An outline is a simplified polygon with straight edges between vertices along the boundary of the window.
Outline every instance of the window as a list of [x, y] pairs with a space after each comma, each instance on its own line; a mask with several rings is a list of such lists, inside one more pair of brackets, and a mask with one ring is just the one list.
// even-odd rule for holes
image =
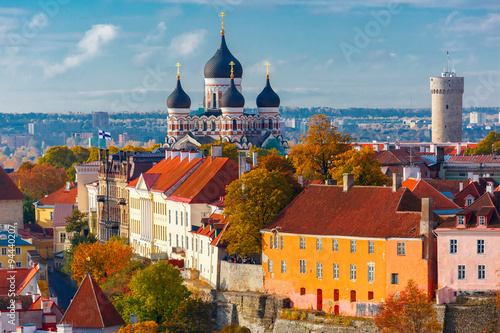
[[300, 288], [300, 294], [301, 296], [305, 295], [305, 288]]
[[484, 216], [479, 216], [479, 226], [485, 226], [486, 217]]
[[268, 260], [268, 272], [273, 272], [273, 260]]
[[60, 234], [60, 243], [64, 243], [66, 240], [66, 233], [62, 232]]
[[17, 266], [18, 268], [22, 266], [22, 262], [17, 261], [15, 264], [16, 264], [16, 268]]
[[450, 239], [450, 254], [457, 254], [457, 240], [455, 239]]
[[172, 244], [172, 237], [170, 232], [169, 234], [169, 246], [173, 245]]
[[465, 265], [458, 265], [458, 279], [460, 280], [464, 280], [465, 278]]
[[50, 214], [50, 219], [52, 222], [53, 218], [53, 211], [51, 211]]
[[198, 239], [196, 239], [195, 244], [195, 252], [198, 252]]
[[351, 240], [350, 243], [350, 252], [352, 253], [356, 253], [356, 240]]
[[272, 234], [270, 237], [270, 249], [273, 249], [274, 247], [274, 238]]
[[176, 247], [180, 246], [179, 245], [179, 237], [178, 236], [180, 235], [176, 234]]
[[281, 273], [286, 273], [286, 261], [282, 260], [281, 263]]
[[281, 243], [280, 241], [280, 248], [283, 249], [283, 236], [281, 236], [280, 239]]
[[279, 238], [278, 234], [275, 234], [274, 237], [274, 247], [275, 249], [279, 249]]
[[485, 245], [484, 240], [480, 239], [478, 239], [477, 242], [477, 254], [484, 254], [485, 252]]
[[355, 290], [351, 290], [350, 295], [350, 301], [352, 302], [356, 302], [356, 292]]
[[478, 265], [478, 279], [482, 280], [485, 279], [485, 265]]
[[169, 208], [168, 215], [168, 219], [170, 225], [171, 222], [171, 211]]
[[474, 198], [470, 198], [470, 197], [466, 199], [466, 206], [468, 206], [472, 204], [474, 200], [472, 199]]
[[180, 225], [183, 226], [183, 212], [181, 212], [180, 215]]
[[317, 265], [317, 277], [318, 279], [322, 279], [322, 263], [318, 262]]
[[203, 252], [203, 242], [204, 241], [200, 240], [200, 254], [204, 253]]
[[399, 284], [399, 275], [396, 273], [392, 273], [391, 276], [391, 284], [397, 284], [395, 285]]
[[356, 279], [356, 265], [351, 264], [350, 267], [350, 280], [355, 281]]
[[461, 226], [463, 226], [465, 221], [465, 217], [463, 215], [459, 215], [458, 217], [457, 215], [457, 224]]
[[374, 254], [374, 241], [369, 241], [368, 244], [368, 253], [370, 254]]
[[186, 226], [189, 226], [189, 220], [188, 216], [189, 216], [188, 212], [185, 213]]
[[333, 239], [332, 242], [332, 251], [337, 252], [338, 250], [338, 239]]
[[1, 255], [7, 255], [7, 248], [6, 247], [2, 247], [1, 250]]
[[300, 249], [305, 249], [305, 237], [300, 237]]
[[374, 299], [374, 295], [373, 291], [368, 291], [368, 300], [372, 300]]
[[21, 255], [21, 248], [20, 247], [16, 247], [15, 250], [15, 254], [17, 255]]
[[300, 260], [300, 273], [305, 274], [306, 272], [306, 260]]
[[368, 268], [368, 282], [374, 282], [374, 265], [369, 265]]
[[403, 242], [398, 242], [397, 245], [397, 255], [405, 255], [405, 243]]
[[333, 265], [333, 278], [335, 279], [339, 279], [339, 264], [335, 263]]
[[176, 214], [175, 219], [175, 224], [178, 225], [178, 211], [174, 212], [176, 213], [175, 216]]
[[321, 238], [317, 238], [316, 241], [316, 249], [317, 251], [321, 251], [322, 249], [322, 240]]
[[189, 250], [189, 239], [187, 235], [186, 238], [186, 250]]

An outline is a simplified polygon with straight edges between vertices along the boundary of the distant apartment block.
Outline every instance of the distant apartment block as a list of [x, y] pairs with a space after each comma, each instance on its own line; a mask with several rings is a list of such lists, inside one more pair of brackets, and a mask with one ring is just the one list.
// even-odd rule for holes
[[481, 112], [471, 112], [470, 115], [470, 124], [474, 124], [481, 125], [486, 123], [486, 120], [485, 113]]
[[75, 133], [72, 135], [76, 138], [83, 139], [89, 139], [94, 137], [94, 133], [91, 133], [87, 132], [85, 133]]
[[19, 148], [28, 145], [29, 141], [33, 139], [33, 135], [11, 135], [7, 137], [7, 146], [10, 148]]
[[109, 125], [109, 114], [106, 112], [93, 112], [92, 115], [92, 123], [93, 128], [99, 128], [104, 129], [108, 127]]

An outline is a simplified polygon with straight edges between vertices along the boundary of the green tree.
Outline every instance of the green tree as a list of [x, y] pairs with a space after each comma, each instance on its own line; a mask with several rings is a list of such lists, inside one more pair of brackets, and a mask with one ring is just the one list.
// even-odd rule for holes
[[287, 181], [286, 177], [282, 173], [275, 171], [269, 171], [263, 168], [257, 168], [241, 177], [241, 179], [234, 181], [227, 187], [227, 194], [225, 200], [225, 206], [224, 214], [229, 225], [223, 237], [228, 243], [228, 252], [238, 254], [247, 255], [261, 251], [262, 245], [260, 229], [272, 220], [276, 214], [280, 211], [291, 201], [293, 193], [293, 188]]
[[238, 151], [235, 143], [230, 143], [225, 141], [223, 142], [220, 140], [216, 140], [214, 143], [210, 144], [204, 144], [197, 147], [198, 150], [202, 151], [206, 149], [208, 150], [209, 155], [211, 155], [211, 146], [214, 145], [222, 145], [222, 157], [230, 158], [237, 166], [238, 164]]
[[404, 290], [398, 295], [394, 294], [388, 297], [386, 301], [379, 306], [379, 311], [375, 319], [375, 323], [378, 329], [385, 333], [402, 333], [407, 332], [424, 333], [442, 332], [442, 328], [437, 319], [437, 313], [427, 294], [423, 290], [419, 289], [414, 280], [410, 279]]
[[337, 156], [351, 149], [350, 143], [353, 141], [349, 134], [341, 134], [336, 127], [331, 125], [330, 122], [324, 114], [317, 114], [309, 118], [309, 128], [307, 135], [303, 135], [300, 141], [297, 145], [293, 146], [290, 152], [290, 158], [298, 174], [303, 175], [304, 179], [327, 179], [329, 172], [333, 165], [333, 163]]
[[488, 155], [493, 153], [493, 150], [500, 152], [500, 133], [495, 131], [491, 131], [486, 137], [477, 144], [475, 148], [467, 148], [464, 154], [467, 155]]
[[332, 178], [337, 180], [339, 184], [342, 184], [344, 173], [350, 173], [354, 174], [354, 185], [375, 186], [381, 186], [388, 183], [389, 179], [381, 170], [381, 165], [379, 161], [373, 158], [373, 150], [367, 146], [359, 151], [351, 149], [340, 155], [337, 158], [334, 162], [330, 174]]
[[65, 169], [66, 170], [70, 168], [76, 160], [75, 156], [72, 150], [71, 150], [65, 146], [54, 146], [47, 150], [43, 156], [38, 159], [38, 164], [45, 164]]
[[23, 201], [23, 220], [24, 224], [36, 223], [35, 212], [35, 208], [33, 204], [34, 202], [30, 195], [27, 191], [22, 191], [26, 198]]
[[292, 186], [293, 190], [293, 197], [297, 196], [301, 192], [303, 188], [298, 182], [294, 176], [295, 172], [295, 168], [291, 162], [287, 157], [278, 155], [278, 154], [271, 153], [271, 154], [264, 155], [258, 158], [257, 168], [261, 168], [265, 169], [269, 171], [274, 171], [278, 172], [282, 174], [286, 177], [287, 182]]
[[67, 223], [66, 227], [66, 231], [69, 233], [74, 232], [79, 235], [81, 235], [84, 230], [89, 228], [88, 227], [88, 221], [87, 223], [88, 214], [84, 212], [82, 212], [78, 210], [73, 210], [72, 215], [67, 217], [65, 219]]
[[75, 163], [78, 164], [86, 163], [90, 155], [90, 150], [84, 147], [80, 146], [76, 146], [70, 149], [73, 153], [75, 158]]
[[212, 319], [213, 305], [214, 304], [205, 302], [198, 298], [189, 297], [181, 302], [181, 304], [177, 308], [173, 310], [172, 316], [165, 321], [166, 333], [213, 333], [214, 320]]
[[137, 314], [139, 321], [152, 320], [162, 325], [166, 320], [172, 316], [174, 310], [179, 307], [182, 301], [188, 298], [190, 293], [187, 288], [183, 285], [183, 280], [179, 270], [175, 268], [166, 261], [161, 261], [137, 272], [132, 278], [129, 284], [130, 292], [122, 296], [117, 302], [117, 308], [121, 313], [124, 318], [129, 318], [131, 314]]

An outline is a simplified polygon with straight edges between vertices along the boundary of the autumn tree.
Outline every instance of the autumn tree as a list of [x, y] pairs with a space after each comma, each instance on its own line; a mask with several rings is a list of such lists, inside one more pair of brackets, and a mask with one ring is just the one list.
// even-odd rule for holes
[[212, 303], [205, 302], [198, 298], [189, 297], [181, 302], [179, 306], [173, 310], [172, 316], [165, 321], [166, 333], [213, 333], [214, 320], [212, 319], [213, 305]]
[[354, 176], [354, 185], [377, 186], [381, 186], [387, 184], [389, 180], [387, 176], [382, 171], [380, 162], [373, 157], [373, 150], [368, 147], [358, 150], [351, 149], [338, 156], [336, 160], [333, 162], [333, 166], [330, 172], [332, 179], [336, 179], [339, 184], [342, 184], [344, 173], [352, 173]]
[[492, 154], [494, 150], [500, 151], [500, 133], [495, 131], [491, 131], [486, 137], [477, 144], [475, 148], [467, 148], [464, 154], [467, 155], [487, 155]]
[[41, 198], [58, 190], [64, 186], [67, 178], [66, 174], [64, 169], [44, 164], [26, 168], [20, 171], [17, 176], [18, 182], [18, 187], [34, 201], [40, 200]]
[[289, 158], [272, 153], [258, 157], [257, 168], [261, 168], [265, 169], [269, 171], [275, 171], [280, 173], [284, 175], [288, 183], [292, 186], [293, 192], [293, 197], [297, 196], [301, 192], [303, 188], [298, 182], [294, 175], [295, 173], [295, 169]]
[[38, 159], [38, 164], [47, 164], [58, 168], [62, 168], [66, 170], [70, 168], [76, 160], [75, 156], [72, 150], [64, 146], [55, 146], [48, 149], [43, 156]]
[[442, 331], [442, 327], [437, 320], [437, 313], [427, 294], [423, 290], [419, 289], [414, 280], [410, 279], [404, 290], [398, 295], [394, 294], [388, 297], [386, 301], [379, 306], [379, 311], [375, 319], [375, 323], [378, 329], [382, 332], [392, 333], [415, 332], [424, 332], [429, 333]]
[[175, 268], [166, 261], [160, 261], [148, 267], [135, 273], [129, 284], [130, 292], [122, 296], [116, 303], [117, 308], [124, 318], [129, 318], [131, 314], [137, 314], [139, 322], [147, 319], [155, 321], [157, 323], [162, 324], [172, 316], [174, 310], [179, 307], [182, 301], [188, 298], [190, 293], [187, 288], [183, 285], [183, 279], [179, 270]]
[[72, 277], [79, 285], [87, 273], [91, 273], [99, 285], [104, 284], [107, 279], [124, 270], [131, 261], [132, 257], [132, 248], [121, 241], [115, 240], [111, 240], [102, 244], [98, 242], [84, 244], [80, 244], [73, 253], [73, 261], [71, 268], [73, 273]]
[[282, 173], [275, 171], [269, 171], [264, 168], [257, 168], [241, 177], [241, 179], [234, 181], [227, 187], [227, 194], [225, 198], [225, 206], [224, 214], [229, 225], [223, 237], [228, 243], [228, 252], [233, 253], [247, 255], [257, 252], [261, 252], [262, 245], [260, 229], [265, 225], [270, 222], [272, 218], [290, 202], [293, 194], [292, 186], [288, 183], [286, 177]]
[[218, 333], [251, 333], [251, 331], [246, 327], [242, 327], [234, 323], [223, 327], [223, 329]]
[[157, 333], [159, 330], [159, 326], [156, 322], [152, 321], [146, 321], [135, 324], [129, 324], [120, 328], [117, 333]]
[[222, 145], [222, 157], [230, 158], [234, 163], [238, 165], [238, 151], [235, 143], [231, 143], [226, 141], [222, 142], [222, 140], [216, 140], [214, 143], [210, 144], [204, 144], [197, 147], [198, 150], [202, 151], [206, 149], [210, 155], [212, 154], [211, 150], [211, 146], [214, 145]]
[[290, 158], [298, 174], [302, 174], [305, 179], [326, 179], [335, 159], [341, 154], [351, 149], [350, 144], [353, 140], [349, 134], [342, 134], [336, 127], [331, 125], [330, 122], [324, 114], [317, 114], [309, 118], [309, 127], [307, 135], [303, 135], [299, 143], [293, 147], [290, 152]]

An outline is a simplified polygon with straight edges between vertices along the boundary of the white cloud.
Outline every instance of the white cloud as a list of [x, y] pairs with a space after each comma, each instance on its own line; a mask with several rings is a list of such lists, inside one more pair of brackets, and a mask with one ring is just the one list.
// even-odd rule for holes
[[484, 17], [464, 17], [448, 20], [446, 21], [447, 25], [447, 30], [453, 32], [462, 32], [474, 34], [483, 33], [488, 33], [490, 32], [496, 35], [500, 29], [500, 13], [491, 13]]
[[23, 9], [19, 8], [1, 7], [0, 8], [0, 15], [22, 15], [27, 13], [27, 11]]
[[156, 41], [160, 39], [164, 36], [164, 33], [166, 30], [165, 22], [161, 21], [162, 22], [159, 22], [156, 28], [152, 33], [148, 34], [144, 40], [145, 43], [150, 43], [148, 42]]
[[93, 25], [92, 28], [86, 32], [83, 38], [77, 43], [78, 54], [66, 57], [61, 64], [56, 64], [45, 69], [45, 75], [48, 77], [52, 77], [64, 73], [69, 69], [80, 66], [84, 62], [90, 60], [98, 55], [102, 47], [118, 36], [118, 27], [110, 24]]
[[195, 32], [185, 33], [180, 35], [173, 38], [169, 48], [174, 53], [179, 56], [186, 56], [191, 54], [200, 46], [203, 41], [206, 34], [206, 30], [200, 30]]

